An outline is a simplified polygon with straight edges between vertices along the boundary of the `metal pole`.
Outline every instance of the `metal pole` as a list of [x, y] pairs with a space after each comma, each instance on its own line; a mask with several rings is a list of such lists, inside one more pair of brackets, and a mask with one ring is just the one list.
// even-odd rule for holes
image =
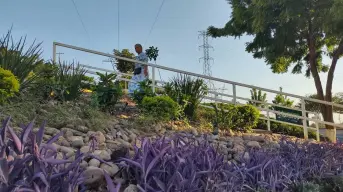
[[152, 90], [154, 94], [155, 92], [155, 85], [156, 87], [155, 82], [155, 67], [152, 67]]
[[53, 63], [56, 63], [56, 44], [54, 41], [53, 46]]
[[301, 105], [303, 120], [304, 137], [306, 139], [308, 139], [308, 129], [307, 124], [306, 113], [305, 104], [305, 100], [303, 99], [301, 99]]
[[267, 117], [268, 121], [267, 119], [267, 125], [268, 131], [271, 131], [270, 118], [270, 114], [268, 110], [267, 112]]
[[236, 85], [234, 84], [232, 84], [233, 92], [233, 102], [235, 106], [236, 104]]

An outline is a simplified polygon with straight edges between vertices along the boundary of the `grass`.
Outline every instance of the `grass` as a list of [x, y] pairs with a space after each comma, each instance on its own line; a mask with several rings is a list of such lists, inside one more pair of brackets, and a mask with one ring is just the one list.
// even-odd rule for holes
[[20, 97], [13, 100], [8, 104], [4, 106], [1, 106], [0, 115], [1, 120], [9, 116], [11, 116], [14, 124], [18, 125], [29, 122], [35, 119], [37, 124], [39, 124], [45, 120], [46, 120], [48, 126], [60, 129], [68, 125], [78, 126], [80, 125], [88, 127], [91, 130], [100, 130], [108, 127], [108, 123], [114, 117], [106, 114], [92, 107], [88, 104], [84, 102], [66, 102], [62, 103], [50, 102], [41, 102], [36, 99], [32, 98], [23, 99], [23, 97]]

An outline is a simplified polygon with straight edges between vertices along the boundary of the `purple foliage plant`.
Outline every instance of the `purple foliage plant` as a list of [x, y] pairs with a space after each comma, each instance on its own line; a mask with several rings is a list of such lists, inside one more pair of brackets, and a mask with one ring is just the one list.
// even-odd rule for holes
[[[321, 144], [292, 142], [284, 139], [280, 141], [280, 148], [276, 149], [247, 149], [238, 161], [225, 162], [223, 155], [218, 153], [219, 150], [204, 137], [200, 139], [191, 136], [178, 134], [169, 138], [163, 137], [159, 138], [154, 141], [146, 138], [143, 140], [141, 149], [135, 146], [135, 156], [132, 158], [122, 158], [126, 163], [126, 169], [130, 170], [131, 176], [137, 183], [138, 188], [143, 192], [158, 191], [170, 192], [175, 191], [193, 192], [207, 191], [220, 192], [225, 191], [229, 192], [238, 191], [289, 191], [294, 183], [309, 181], [318, 180], [341, 174], [342, 170], [343, 154], [343, 150], [341, 146], [327, 143]], [[247, 152], [249, 154], [248, 158], [242, 156]]]

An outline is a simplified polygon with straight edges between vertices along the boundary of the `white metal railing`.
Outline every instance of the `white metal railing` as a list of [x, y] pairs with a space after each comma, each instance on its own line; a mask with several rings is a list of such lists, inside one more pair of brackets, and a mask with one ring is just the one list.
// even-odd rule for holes
[[[323, 104], [328, 105], [334, 107], [343, 108], [343, 105], [316, 99], [308, 98], [301, 96], [293, 94], [269, 89], [246, 84], [240, 83], [218, 78], [195, 73], [172, 68], [160, 65], [138, 61], [136, 60], [118, 56], [93, 50], [83, 48], [61, 43], [55, 42], [53, 44], [53, 61], [56, 62], [56, 50], [57, 46], [76, 50], [89, 53], [117, 59], [141, 64], [149, 66], [152, 68], [152, 88], [154, 92], [156, 88], [162, 88], [158, 86], [157, 87], [156, 83], [165, 83], [162, 81], [157, 81], [155, 75], [155, 68], [177, 73], [184, 74], [200, 78], [232, 85], [232, 95], [222, 93], [213, 91], [209, 91], [210, 94], [218, 95], [232, 98], [232, 101], [219, 99], [216, 97], [207, 97], [205, 98], [217, 102], [229, 103], [238, 104], [236, 100], [242, 100], [249, 101], [262, 104], [268, 106], [275, 106], [298, 111], [302, 112], [302, 116], [293, 115], [291, 114], [273, 110], [268, 107], [264, 108], [256, 107], [261, 111], [267, 112], [267, 117], [265, 118], [261, 117], [261, 119], [267, 120], [268, 129], [270, 132], [270, 121], [293, 125], [302, 127], [304, 131], [304, 136], [307, 140], [308, 136], [308, 128], [312, 128], [307, 126], [307, 121], [315, 122], [316, 126], [317, 136], [318, 141], [319, 139], [319, 128], [318, 124], [330, 125], [336, 128], [343, 128], [343, 125], [311, 118], [307, 117], [306, 114], [309, 113], [316, 114], [316, 112], [307, 111], [305, 107], [305, 101], [312, 102], [318, 104]], [[236, 88], [238, 87], [248, 88], [260, 90], [269, 93], [279, 94], [295, 98], [300, 99], [301, 104], [301, 108], [295, 108], [287, 107], [271, 103], [263, 102], [242, 97], [237, 96]], [[273, 119], [270, 117], [270, 113], [282, 115], [289, 117], [297, 118], [302, 120], [303, 124], [301, 125], [290, 123]], [[84, 65], [80, 65], [89, 69], [98, 70], [108, 72], [115, 73], [126, 76], [133, 76], [130, 74], [124, 74], [110, 70]], [[119, 80], [128, 82], [132, 82], [132, 80], [120, 77]], [[88, 71], [94, 74], [94, 71]]]

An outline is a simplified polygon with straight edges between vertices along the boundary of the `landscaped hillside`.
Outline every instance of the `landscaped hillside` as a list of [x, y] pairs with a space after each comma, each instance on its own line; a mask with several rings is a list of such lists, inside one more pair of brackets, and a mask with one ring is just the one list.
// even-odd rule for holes
[[49, 62], [40, 58], [39, 44], [26, 52], [21, 49], [22, 44], [15, 46], [8, 44], [9, 35], [0, 43], [0, 115], [3, 124], [0, 130], [0, 191], [51, 191], [55, 192], [66, 191], [148, 191], [186, 191], [261, 191], [343, 191], [341, 174], [343, 157], [343, 150], [339, 144], [321, 143], [299, 139], [303, 137], [302, 129], [274, 122], [271, 127], [274, 133], [257, 134], [253, 133], [255, 128], [265, 128], [265, 122], [259, 120], [260, 112], [252, 105], [239, 106], [224, 104], [204, 104], [213, 107], [212, 109], [199, 105], [207, 92], [207, 87], [202, 80], [180, 75], [169, 81], [157, 95], [150, 87], [152, 82], [144, 81], [140, 83], [141, 91], [135, 92], [130, 100], [123, 93], [123, 84], [116, 80], [116, 74], [98, 74], [100, 80], [95, 83], [94, 79], [87, 76], [84, 69], [75, 64]]

